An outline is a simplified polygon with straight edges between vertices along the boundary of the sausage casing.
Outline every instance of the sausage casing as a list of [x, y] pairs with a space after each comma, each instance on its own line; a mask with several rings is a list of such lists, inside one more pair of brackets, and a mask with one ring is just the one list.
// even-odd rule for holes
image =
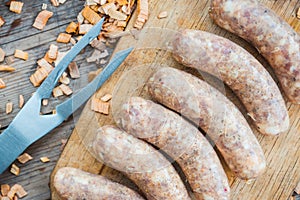
[[128, 134], [124, 131], [114, 126], [104, 126], [99, 129], [97, 138], [94, 142], [93, 147], [98, 159], [108, 166], [123, 172], [127, 176], [145, 193], [147, 199], [154, 200], [180, 200], [185, 199], [189, 200], [190, 198], [184, 185], [177, 172], [168, 160], [160, 153], [147, 143]]
[[224, 81], [235, 93], [244, 104], [250, 116], [260, 132], [269, 135], [275, 135], [287, 131], [289, 127], [289, 118], [285, 103], [279, 90], [275, 82], [263, 66], [250, 54], [244, 49], [227, 39], [207, 32], [195, 30], [184, 30], [177, 34], [173, 42], [173, 55], [175, 59], [184, 65], [204, 71], [217, 77]]
[[186, 117], [204, 130], [215, 143], [229, 167], [236, 175], [242, 179], [252, 179], [257, 177], [265, 170], [266, 164], [264, 154], [255, 136], [243, 116], [233, 103], [229, 101], [226, 97], [214, 88], [203, 81], [185, 72], [169, 67], [164, 67], [155, 72], [153, 76], [149, 80], [147, 84], [150, 95], [156, 100], [166, 106], [176, 111]]
[[133, 97], [129, 99], [128, 103], [124, 104], [122, 110], [118, 124], [127, 132], [137, 137], [145, 140], [160, 148], [175, 160], [177, 161], [186, 176], [189, 183], [196, 198], [200, 200], [208, 200], [212, 199], [225, 200], [230, 199], [230, 189], [226, 175], [216, 153], [204, 136], [200, 133], [196, 127], [186, 121], [177, 114], [151, 101], [143, 99], [139, 97]]
[[127, 187], [120, 184], [112, 181], [100, 175], [93, 174], [83, 171], [79, 169], [68, 167], [60, 168], [55, 175], [54, 180], [54, 186], [59, 194], [61, 198], [71, 200], [79, 199], [96, 200], [104, 200], [108, 199], [113, 200], [126, 200], [130, 199], [135, 200], [143, 200], [145, 199], [131, 189], [127, 188]]
[[231, 32], [236, 34], [242, 38], [253, 44], [266, 59], [274, 70], [277, 77], [281, 84], [282, 88], [289, 99], [292, 103], [300, 104], [300, 37], [297, 33], [291, 26], [272, 11], [262, 4], [255, 0], [211, 0], [211, 7], [210, 16], [219, 26]]

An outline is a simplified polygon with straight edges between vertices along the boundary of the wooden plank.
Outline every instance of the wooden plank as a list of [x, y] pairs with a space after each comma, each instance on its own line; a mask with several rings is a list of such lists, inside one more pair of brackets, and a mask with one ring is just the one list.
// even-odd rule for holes
[[[133, 39], [128, 36], [121, 39], [116, 48], [116, 51], [134, 45], [136, 49], [104, 86], [98, 91], [97, 95], [101, 95], [114, 92], [114, 87], [122, 75], [127, 71], [136, 66], [151, 66], [146, 70], [133, 73], [128, 82], [122, 82], [124, 88], [114, 95], [116, 109], [122, 103], [121, 99], [128, 97], [128, 91], [134, 91], [133, 95], [141, 95], [147, 97], [142, 87], [136, 90], [136, 86], [139, 86], [139, 81], [146, 80], [154, 69], [161, 65], [167, 65], [186, 70], [194, 74], [198, 72], [183, 67], [175, 62], [168, 51], [166, 44], [172, 37], [172, 30], [178, 30], [181, 28], [190, 28], [204, 30], [223, 36], [230, 39], [245, 48], [251, 53], [273, 74], [269, 66], [253, 47], [239, 38], [227, 32], [216, 26], [208, 16], [209, 4], [210, 1], [194, 0], [182, 1], [162, 1], [154, 0], [150, 2], [150, 18], [142, 32], [138, 34], [138, 40]], [[300, 137], [299, 133], [300, 127], [299, 117], [300, 111], [300, 106], [288, 104], [291, 126], [288, 132], [278, 137], [268, 137], [260, 134], [252, 127], [266, 155], [268, 167], [265, 173], [255, 181], [248, 183], [235, 178], [227, 169], [227, 174], [230, 180], [232, 193], [232, 199], [288, 199], [300, 178], [299, 170], [300, 166]], [[52, 181], [54, 173], [60, 168], [66, 166], [76, 167], [90, 172], [100, 174], [131, 187], [135, 187], [121, 174], [109, 168], [104, 166], [93, 158], [91, 149], [89, 149], [91, 143], [97, 132], [97, 128], [103, 125], [113, 123], [113, 115], [105, 116], [91, 112], [89, 102], [85, 108], [67, 145], [52, 174]], [[274, 10], [292, 25], [296, 30], [300, 30], [300, 21], [295, 18], [295, 10], [300, 6], [300, 2], [296, 0], [286, 1], [262, 0], [260, 1]], [[227, 87], [226, 94], [241, 110], [249, 121], [241, 104]], [[167, 11], [169, 14], [168, 18], [159, 20], [156, 16], [162, 11]], [[58, 199], [56, 192], [51, 181], [52, 195], [52, 199]], [[218, 85], [214, 78], [209, 77], [210, 83]], [[132, 29], [133, 20], [131, 20], [127, 29]], [[137, 82], [129, 82], [134, 78]]]

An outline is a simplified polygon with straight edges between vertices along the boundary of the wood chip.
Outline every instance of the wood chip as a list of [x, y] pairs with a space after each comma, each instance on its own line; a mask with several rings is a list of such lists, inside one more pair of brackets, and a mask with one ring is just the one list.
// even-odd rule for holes
[[102, 52], [96, 49], [95, 49], [91, 56], [86, 59], [88, 63], [89, 61], [89, 63], [92, 62], [97, 62], [95, 61], [102, 59], [100, 58], [104, 58], [108, 56], [109, 54], [107, 50], [105, 50]]
[[55, 7], [59, 6], [59, 4], [58, 0], [50, 0], [53, 6], [57, 6]]
[[121, 6], [129, 4], [128, 3], [128, 1], [126, 0], [116, 0], [117, 3], [119, 3], [117, 4]]
[[24, 164], [33, 159], [34, 158], [27, 153], [25, 153], [21, 155], [17, 158], [20, 163]]
[[47, 106], [49, 102], [49, 100], [47, 99], [43, 99], [42, 101], [42, 105], [45, 106]]
[[16, 190], [16, 193], [19, 198], [23, 198], [24, 197], [28, 194], [21, 185], [17, 184], [16, 183], [13, 187], [12, 185], [12, 189]]
[[43, 67], [42, 67], [38, 69], [35, 73], [30, 76], [30, 80], [32, 84], [36, 87], [40, 85], [45, 79], [48, 75], [48, 74], [47, 70]]
[[93, 26], [94, 25], [88, 24], [80, 24], [79, 27], [79, 34], [86, 34]]
[[22, 8], [24, 3], [22, 2], [16, 1], [12, 1], [10, 2], [10, 6], [9, 10], [18, 14], [20, 14], [22, 12]]
[[42, 157], [40, 158], [41, 162], [45, 163], [50, 162], [50, 159], [47, 157]]
[[91, 109], [96, 112], [97, 112], [108, 115], [109, 113], [109, 105], [111, 105], [107, 102], [104, 102], [94, 96], [92, 99], [91, 105]]
[[157, 15], [158, 19], [162, 19], [167, 17], [168, 16], [168, 12], [167, 11], [164, 11], [160, 12], [158, 16]]
[[299, 20], [300, 18], [300, 6], [297, 11], [297, 14], [296, 15]]
[[10, 189], [10, 186], [7, 184], [2, 184], [1, 187], [1, 192], [2, 196], [7, 196], [8, 193]]
[[108, 12], [111, 8], [113, 10], [117, 10], [117, 9], [116, 5], [112, 2], [111, 3], [107, 3], [103, 5], [100, 7], [105, 14], [108, 15]]
[[86, 0], [86, 5], [90, 6], [91, 5], [98, 5], [96, 4], [98, 3], [93, 0]]
[[77, 20], [79, 24], [82, 24], [84, 20], [84, 18], [82, 14], [82, 12], [80, 12], [77, 16]]
[[148, 9], [148, 0], [138, 0], [137, 7], [138, 5], [138, 15], [134, 25], [134, 27], [140, 30], [148, 19], [149, 12]]
[[68, 140], [66, 139], [62, 139], [61, 141], [61, 145], [60, 149], [62, 152]]
[[59, 86], [63, 93], [68, 96], [72, 94], [73, 92], [70, 87], [64, 84], [62, 84]]
[[67, 26], [66, 31], [68, 33], [76, 33], [78, 28], [78, 23], [72, 22]]
[[58, 54], [56, 60], [54, 62], [56, 67], [58, 65], [59, 63], [63, 58], [69, 51], [63, 52], [59, 52], [58, 50]]
[[69, 43], [71, 38], [71, 35], [66, 33], [60, 33], [56, 41], [60, 43]]
[[296, 194], [300, 195], [300, 181], [299, 181], [294, 191], [296, 192], [294, 193], [298, 193]]
[[[11, 173], [17, 176], [20, 174], [20, 169], [16, 164], [12, 164], [12, 166], [10, 170]], [[12, 191], [11, 189], [10, 191]]]
[[47, 4], [43, 3], [42, 6], [42, 10], [46, 10], [47, 8]]
[[74, 45], [76, 44], [76, 40], [72, 37], [71, 36], [70, 43]]
[[9, 56], [5, 58], [5, 62], [9, 65], [11, 64], [15, 61], [14, 56]]
[[100, 51], [104, 51], [106, 49], [106, 45], [102, 42], [96, 39], [94, 39], [90, 44], [92, 47]]
[[49, 58], [53, 60], [55, 60], [57, 57], [58, 50], [58, 46], [57, 46], [53, 44], [51, 44], [49, 48], [49, 51], [47, 53]]
[[53, 16], [53, 12], [46, 10], [42, 10], [37, 16], [35, 19], [34, 24], [32, 26], [40, 30], [42, 30], [46, 25], [50, 17], [51, 18]]
[[126, 27], [127, 23], [126, 21], [118, 21], [117, 24], [118, 27], [124, 27], [122, 28]]
[[25, 102], [24, 97], [23, 95], [19, 95], [19, 108], [22, 108], [23, 107]]
[[64, 94], [60, 87], [58, 86], [54, 88], [52, 92], [53, 96], [56, 98], [64, 95]]
[[6, 102], [6, 114], [10, 114], [13, 110], [13, 103], [12, 102], [8, 102], [7, 104]]
[[69, 85], [70, 83], [70, 79], [67, 77], [60, 77], [59, 82], [65, 84], [65, 85]]
[[0, 65], [0, 71], [5, 72], [3, 71], [7, 72], [10, 72], [15, 71], [15, 68], [8, 65]]
[[127, 19], [127, 15], [123, 13], [113, 9], [109, 9], [107, 14], [112, 18], [118, 20], [125, 20]]
[[64, 4], [67, 0], [59, 0], [60, 5], [61, 4]]
[[3, 17], [1, 15], [0, 18], [0, 27], [4, 25], [5, 23], [5, 21]]
[[6, 85], [4, 81], [0, 78], [0, 89], [2, 89], [6, 87]]
[[68, 67], [69, 73], [71, 77], [71, 78], [75, 79], [80, 78], [80, 73], [76, 62], [74, 61], [72, 61], [69, 65]]
[[14, 55], [14, 57], [19, 58], [25, 60], [29, 59], [28, 58], [28, 53], [21, 50], [16, 49]]
[[112, 95], [110, 94], [105, 94], [104, 96], [99, 99], [104, 102], [108, 102], [110, 99], [111, 101]]
[[16, 194], [16, 192], [15, 188], [13, 189], [12, 187], [11, 190], [8, 192], [7, 197], [11, 200], [13, 199]]
[[45, 69], [48, 74], [55, 68], [50, 64], [43, 58], [37, 61], [38, 66]]
[[4, 50], [1, 48], [0, 49], [0, 62], [3, 62], [6, 54]]
[[95, 24], [101, 20], [101, 17], [98, 15], [100, 14], [98, 14], [88, 6], [84, 6], [86, 7], [82, 10], [82, 16], [92, 24]]

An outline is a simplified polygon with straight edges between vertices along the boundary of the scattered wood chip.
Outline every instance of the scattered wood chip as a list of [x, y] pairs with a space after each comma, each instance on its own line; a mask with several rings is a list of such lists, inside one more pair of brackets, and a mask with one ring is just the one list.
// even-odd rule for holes
[[92, 47], [100, 51], [104, 51], [106, 49], [106, 45], [102, 42], [96, 39], [94, 39], [90, 44]]
[[101, 20], [101, 17], [93, 10], [88, 6], [84, 6], [86, 7], [82, 10], [82, 16], [92, 24], [95, 24]]
[[7, 196], [10, 200], [14, 199], [14, 197], [16, 194], [16, 188], [11, 188], [7, 195]]
[[54, 88], [52, 93], [55, 98], [60, 97], [58, 96], [63, 96], [64, 93], [63, 92], [59, 86], [58, 86]]
[[24, 3], [22, 2], [16, 1], [12, 1], [10, 2], [10, 6], [9, 10], [18, 14], [20, 14], [22, 12], [22, 8]]
[[300, 195], [300, 181], [299, 181], [294, 191], [296, 192], [294, 193], [298, 193], [296, 194]]
[[67, 26], [66, 31], [68, 33], [76, 33], [78, 28], [78, 23], [72, 22]]
[[42, 6], [42, 10], [46, 10], [47, 8], [47, 4], [43, 3]]
[[42, 101], [42, 105], [45, 106], [47, 106], [49, 102], [49, 100], [47, 99], [43, 99]]
[[8, 114], [12, 112], [13, 108], [13, 103], [12, 102], [8, 102], [7, 104], [6, 102], [6, 114]]
[[[11, 173], [17, 176], [20, 174], [20, 169], [16, 164], [12, 164], [12, 166], [10, 170]], [[11, 189], [10, 191], [12, 191]]]
[[5, 72], [3, 71], [7, 72], [10, 72], [15, 71], [15, 68], [8, 65], [0, 65], [0, 71]]
[[297, 11], [297, 14], [296, 15], [299, 20], [300, 18], [300, 6]]
[[79, 27], [79, 34], [86, 34], [93, 26], [94, 25], [88, 24], [80, 24]]
[[15, 59], [14, 60], [14, 56], [9, 56], [5, 58], [5, 62], [9, 65], [13, 63]]
[[99, 99], [104, 102], [108, 102], [110, 99], [111, 101], [112, 95], [110, 94], [105, 94], [104, 96]]
[[41, 67], [36, 70], [38, 71], [34, 71], [36, 72], [30, 76], [30, 80], [32, 84], [36, 87], [40, 85], [45, 79], [48, 75], [48, 74], [47, 70], [43, 67]]
[[80, 78], [80, 73], [76, 62], [72, 61], [69, 65], [68, 67], [70, 76], [72, 77], [70, 78], [77, 79], [75, 78]]
[[23, 95], [19, 95], [19, 108], [22, 108], [23, 107], [25, 102], [24, 97]]
[[125, 20], [127, 19], [127, 15], [119, 11], [113, 9], [109, 9], [107, 14], [112, 18], [118, 20]]
[[60, 33], [56, 41], [60, 43], [69, 43], [71, 38], [71, 35], [66, 33]]
[[59, 52], [58, 50], [58, 54], [56, 60], [54, 62], [56, 67], [58, 65], [59, 63], [68, 52], [69, 51], [63, 52]]
[[1, 15], [0, 18], [0, 27], [4, 25], [5, 23], [5, 21], [3, 17]]
[[42, 10], [37, 16], [35, 19], [33, 26], [34, 27], [40, 30], [42, 30], [46, 25], [50, 17], [51, 18], [53, 16], [53, 12], [46, 10]]
[[13, 187], [11, 188], [15, 190], [18, 197], [21, 198], [25, 197], [27, 194], [27, 193], [21, 185], [17, 184], [13, 185], [15, 186], [11, 186]]
[[88, 63], [89, 61], [89, 63], [92, 62], [97, 62], [95, 61], [102, 59], [100, 58], [104, 58], [108, 56], [109, 54], [107, 50], [105, 50], [102, 52], [96, 49], [95, 49], [91, 56], [86, 59]]
[[82, 12], [80, 12], [77, 16], [77, 20], [79, 24], [82, 24], [84, 20], [84, 18], [82, 14]]
[[48, 74], [55, 68], [50, 64], [43, 58], [37, 61], [38, 66], [45, 69]]
[[59, 6], [59, 4], [58, 0], [50, 0], [53, 6], [55, 6], [55, 7]]
[[14, 55], [14, 57], [19, 58], [25, 60], [29, 59], [28, 58], [28, 53], [21, 50], [16, 49]]
[[21, 155], [17, 158], [20, 163], [24, 164], [33, 159], [34, 158], [27, 153], [25, 153]]
[[91, 105], [91, 109], [96, 112], [97, 112], [108, 115], [109, 113], [109, 104], [110, 106], [109, 102], [104, 102], [94, 96], [92, 99]]
[[60, 150], [62, 151], [64, 148], [68, 140], [66, 139], [62, 139], [61, 141], [61, 145]]
[[63, 77], [64, 76], [60, 77], [59, 82], [63, 84], [68, 85], [70, 84], [70, 80], [67, 76]]
[[67, 0], [59, 0], [60, 5], [61, 4], [64, 4]]
[[7, 196], [8, 193], [10, 189], [10, 186], [7, 184], [2, 184], [1, 187], [1, 192], [2, 196]]
[[47, 53], [49, 58], [53, 60], [55, 60], [57, 57], [58, 50], [58, 46], [57, 46], [53, 44], [51, 44], [49, 48], [49, 51]]
[[2, 89], [6, 87], [6, 85], [4, 81], [0, 78], [0, 89]]
[[149, 12], [148, 9], [148, 0], [138, 0], [137, 7], [138, 5], [138, 15], [134, 25], [134, 27], [138, 29], [138, 30], [142, 29], [143, 26], [148, 19]]
[[62, 84], [59, 86], [63, 93], [64, 94], [68, 96], [72, 94], [73, 92], [70, 87], [64, 84]]
[[167, 17], [168, 16], [168, 12], [167, 11], [164, 11], [160, 12], [158, 16], [157, 15], [158, 19], [162, 19]]
[[44, 57], [45, 60], [50, 64], [51, 64], [56, 60], [49, 58], [48, 53], [49, 52], [47, 52]]
[[70, 43], [74, 45], [76, 44], [76, 40], [72, 37], [71, 36]]
[[50, 159], [47, 157], [42, 157], [40, 158], [41, 162], [45, 163], [50, 162]]

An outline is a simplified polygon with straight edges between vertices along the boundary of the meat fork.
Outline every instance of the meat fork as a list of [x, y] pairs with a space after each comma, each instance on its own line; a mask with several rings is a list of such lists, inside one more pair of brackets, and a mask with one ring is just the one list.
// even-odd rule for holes
[[84, 88], [64, 102], [56, 106], [56, 114], [50, 115], [40, 115], [41, 102], [42, 100], [50, 97], [52, 91], [58, 80], [66, 69], [69, 64], [84, 47], [89, 44], [92, 40], [98, 36], [101, 30], [104, 18], [102, 18], [71, 50], [64, 57], [44, 81], [6, 129], [0, 135], [0, 174], [29, 146], [63, 122], [67, 118], [84, 103], [88, 100], [93, 93], [105, 82], [120, 65], [131, 52], [132, 48], [117, 52], [112, 60], [96, 78]]

